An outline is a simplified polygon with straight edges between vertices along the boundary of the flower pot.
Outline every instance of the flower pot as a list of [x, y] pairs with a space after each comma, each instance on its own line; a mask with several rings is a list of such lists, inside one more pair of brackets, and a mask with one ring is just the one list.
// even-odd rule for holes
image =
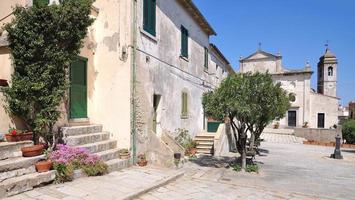
[[189, 151], [190, 155], [194, 156], [195, 155], [197, 154], [197, 148], [191, 148]]
[[120, 158], [121, 159], [129, 159], [130, 157], [130, 153], [121, 153], [119, 154]]
[[137, 164], [142, 167], [147, 165], [148, 161], [146, 160], [140, 160], [142, 161], [138, 161]]
[[48, 160], [43, 160], [45, 161], [40, 161], [35, 164], [35, 165], [37, 172], [42, 173], [40, 172], [45, 172], [49, 171], [52, 167], [53, 165], [52, 161]]
[[8, 83], [7, 80], [3, 79], [0, 79], [0, 86], [6, 87], [7, 85], [8, 87]]
[[32, 157], [40, 155], [43, 153], [44, 146], [42, 145], [32, 145], [34, 146], [25, 147], [21, 148], [22, 153], [23, 157]]
[[32, 140], [33, 138], [33, 133], [31, 132], [27, 132], [25, 133], [18, 134], [14, 135], [10, 134], [5, 134], [6, 141], [9, 142], [17, 142], [21, 141]]

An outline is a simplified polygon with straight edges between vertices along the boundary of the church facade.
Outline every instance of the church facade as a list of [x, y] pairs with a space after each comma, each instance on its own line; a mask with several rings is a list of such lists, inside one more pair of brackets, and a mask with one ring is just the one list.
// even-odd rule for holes
[[292, 70], [282, 66], [282, 55], [276, 55], [260, 50], [245, 58], [240, 59], [240, 73], [255, 72], [270, 73], [275, 82], [280, 82], [283, 88], [287, 91], [290, 96], [291, 106], [285, 115], [285, 117], [279, 121], [274, 121], [282, 128], [290, 128], [303, 127], [328, 129], [333, 127], [338, 124], [338, 115], [339, 99], [337, 96], [337, 58], [327, 47], [325, 54], [320, 57], [318, 65], [317, 78], [317, 91], [311, 88], [311, 80], [313, 72], [309, 63], [302, 69]]

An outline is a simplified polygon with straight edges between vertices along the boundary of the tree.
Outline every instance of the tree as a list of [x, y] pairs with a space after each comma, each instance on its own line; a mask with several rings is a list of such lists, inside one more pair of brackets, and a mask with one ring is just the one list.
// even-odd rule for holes
[[346, 143], [351, 144], [355, 144], [355, 121], [354, 119], [350, 119], [348, 120], [343, 124], [342, 129], [342, 133], [343, 137], [346, 141]]
[[229, 118], [236, 143], [236, 147], [241, 157], [241, 165], [242, 169], [246, 169], [246, 154], [247, 132], [249, 131], [256, 137], [253, 141], [258, 138], [266, 125], [276, 118], [282, 118], [289, 107], [290, 106], [287, 93], [281, 88], [280, 84], [274, 84], [271, 75], [258, 73], [253, 74], [249, 73], [243, 74], [235, 74], [226, 78], [216, 90], [207, 92], [203, 96], [203, 104], [206, 115], [214, 118], [221, 119], [225, 117]]
[[38, 143], [40, 135], [48, 143], [54, 142], [53, 127], [60, 116], [58, 108], [63, 99], [68, 88], [68, 67], [80, 52], [87, 29], [94, 22], [89, 16], [91, 8], [92, 0], [66, 0], [58, 5], [53, 4], [49, 6], [40, 4], [34, 6], [30, 8], [16, 7], [14, 11], [14, 18], [12, 22], [6, 25], [5, 29], [8, 33], [9, 47], [11, 51], [14, 69], [12, 76], [10, 87], [4, 90], [6, 109], [9, 113], [22, 119], [25, 123], [28, 129], [34, 131], [34, 142]]

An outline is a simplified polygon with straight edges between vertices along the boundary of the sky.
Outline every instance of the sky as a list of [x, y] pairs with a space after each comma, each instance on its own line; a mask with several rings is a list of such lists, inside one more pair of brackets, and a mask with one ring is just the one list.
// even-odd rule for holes
[[347, 105], [351, 100], [355, 102], [355, 0], [245, 0], [193, 0], [202, 13], [217, 33], [217, 36], [211, 37], [211, 42], [216, 44], [237, 71], [239, 67], [239, 56], [247, 57], [256, 51], [260, 41], [262, 50], [276, 54], [280, 52], [283, 57], [282, 61], [284, 66], [291, 69], [304, 68], [306, 62], [309, 61], [314, 72], [312, 79], [312, 88], [316, 88], [317, 70], [317, 65], [320, 56], [324, 54], [328, 40], [330, 50], [338, 57], [338, 95], [341, 99], [340, 104]]

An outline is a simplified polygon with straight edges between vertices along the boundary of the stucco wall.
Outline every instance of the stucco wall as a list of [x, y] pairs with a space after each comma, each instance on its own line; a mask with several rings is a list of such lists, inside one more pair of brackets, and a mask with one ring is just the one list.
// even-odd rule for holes
[[[209, 67], [208, 72], [204, 72], [204, 47], [209, 48], [209, 38], [185, 10], [175, 1], [157, 1], [156, 22], [156, 35], [155, 37], [143, 31], [142, 19], [143, 9], [143, 0], [138, 0], [138, 20], [137, 25], [138, 31], [137, 72], [138, 110], [138, 128], [139, 132], [138, 143], [138, 152], [150, 151], [153, 147], [149, 145], [150, 135], [155, 135], [152, 130], [153, 124], [153, 94], [161, 95], [160, 101], [157, 112], [157, 138], [164, 132], [172, 132], [178, 128], [183, 128], [188, 130], [192, 137], [203, 130], [204, 117], [201, 99], [203, 93], [213, 87], [215, 82], [215, 64], [209, 55]], [[180, 58], [180, 40], [181, 34], [180, 29], [181, 25], [188, 29], [189, 35], [189, 55], [188, 59]], [[183, 91], [188, 93], [188, 118], [184, 120], [181, 116], [182, 102], [181, 94]]]
[[314, 127], [315, 128], [317, 127], [317, 123], [318, 113], [324, 113], [325, 115], [325, 124], [324, 128], [329, 128], [336, 124], [338, 124], [338, 113], [339, 99], [338, 99], [334, 97], [330, 97], [323, 95], [315, 93], [311, 93], [311, 114], [309, 124], [310, 122], [310, 127]]
[[295, 136], [304, 138], [308, 140], [318, 141], [329, 142], [335, 142], [335, 138], [338, 134], [341, 138], [342, 136], [341, 130], [337, 129], [321, 129], [303, 128], [295, 128], [294, 131]]

